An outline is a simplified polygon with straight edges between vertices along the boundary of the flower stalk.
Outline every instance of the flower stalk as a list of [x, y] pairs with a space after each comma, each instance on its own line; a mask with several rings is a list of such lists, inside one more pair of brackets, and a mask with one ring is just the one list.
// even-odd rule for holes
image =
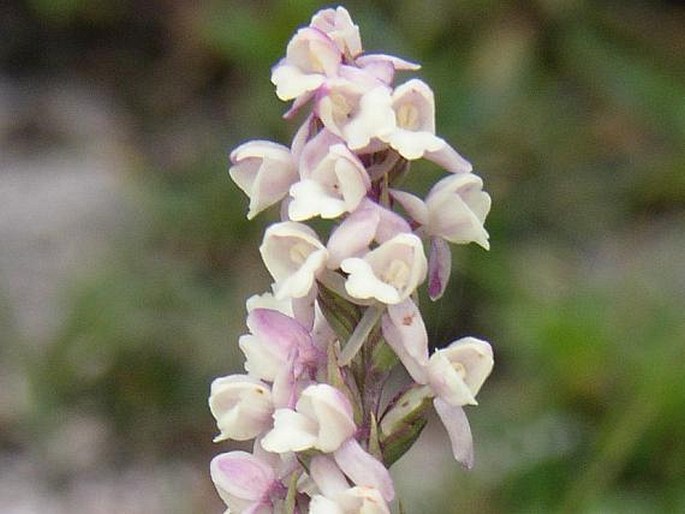
[[[450, 244], [476, 243], [487, 250], [489, 236], [483, 225], [491, 200], [469, 163], [435, 132], [434, 94], [428, 85], [415, 77], [395, 86], [396, 72], [417, 71], [420, 66], [391, 55], [364, 53], [359, 30], [343, 7], [316, 12], [309, 25], [295, 32], [284, 57], [272, 70], [271, 80], [281, 101], [292, 101], [286, 120], [306, 109], [305, 119], [289, 146], [267, 141], [246, 141], [231, 153], [230, 176], [249, 198], [248, 219], [279, 203], [282, 220], [267, 227], [259, 252], [273, 280], [271, 291], [247, 299], [247, 333], [238, 340], [245, 357], [245, 374], [218, 377], [212, 384], [209, 402], [219, 430], [216, 442], [253, 440], [253, 452], [231, 451], [216, 456], [211, 465], [211, 476], [230, 513], [390, 514], [396, 492], [388, 468], [411, 448], [423, 429], [433, 408], [446, 427], [455, 459], [467, 467], [473, 466], [473, 442], [463, 406], [476, 404], [475, 397], [494, 365], [490, 344], [468, 336], [430, 354], [428, 339], [419, 304], [419, 290], [426, 284], [429, 297], [436, 301], [446, 289], [451, 269]], [[412, 160], [429, 159], [447, 172], [424, 199], [399, 188]], [[404, 368], [410, 382], [389, 402], [388, 378], [396, 368]], [[330, 232], [319, 233], [306, 223], [317, 217], [334, 221]]]

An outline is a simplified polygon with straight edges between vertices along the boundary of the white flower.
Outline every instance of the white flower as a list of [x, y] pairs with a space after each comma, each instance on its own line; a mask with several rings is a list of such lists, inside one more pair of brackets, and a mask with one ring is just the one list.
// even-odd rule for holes
[[343, 442], [350, 438], [356, 430], [353, 418], [352, 406], [344, 394], [328, 384], [313, 384], [304, 389], [294, 409], [283, 408], [276, 410], [273, 416], [274, 420], [274, 427], [262, 440], [262, 447], [269, 452], [280, 453], [295, 451], [302, 451], [310, 448], [314, 448], [327, 453], [337, 450]]
[[250, 141], [241, 145], [231, 153], [230, 158], [233, 165], [229, 171], [231, 178], [250, 199], [249, 209], [247, 217], [251, 219], [263, 210], [282, 199], [287, 193], [292, 183], [296, 181], [298, 177], [296, 167], [290, 150], [282, 145], [267, 141]]
[[320, 94], [316, 104], [316, 112], [326, 128], [343, 139], [352, 150], [359, 150], [368, 146], [372, 139], [392, 130], [395, 125], [395, 115], [391, 105], [391, 90], [371, 73], [357, 68], [346, 66], [341, 69], [341, 78], [330, 80]]
[[477, 175], [470, 173], [458, 173], [444, 178], [434, 185], [424, 201], [407, 192], [395, 190], [391, 191], [392, 197], [402, 206], [412, 219], [421, 225], [420, 232], [431, 237], [431, 249], [429, 259], [429, 294], [433, 301], [443, 295], [451, 270], [451, 253], [446, 241], [454, 243], [464, 243], [475, 242], [484, 248], [489, 249], [489, 236], [483, 225], [491, 204], [490, 196], [482, 190], [482, 180]]
[[302, 154], [302, 163], [301, 180], [290, 187], [292, 199], [288, 207], [289, 218], [296, 221], [302, 221], [319, 215], [323, 218], [335, 218], [346, 212], [350, 212], [356, 209], [370, 187], [370, 180], [363, 165], [355, 155], [330, 132], [323, 130], [307, 144]]
[[319, 240], [317, 234], [309, 227], [300, 223], [289, 221], [273, 224], [266, 230], [260, 250], [265, 265], [275, 280], [274, 288], [277, 300], [288, 296], [298, 298], [306, 296], [314, 285], [315, 277], [325, 266], [328, 254], [327, 250]]
[[342, 60], [342, 53], [331, 38], [318, 29], [308, 27], [299, 30], [293, 37], [287, 46], [286, 57], [279, 62], [272, 70], [271, 82], [276, 86], [276, 94], [280, 99], [285, 101], [293, 99], [314, 91], [323, 85], [328, 77], [336, 76]]
[[266, 462], [253, 455], [243, 451], [235, 451], [218, 455], [210, 462], [210, 474], [220, 496], [228, 508], [228, 513], [259, 513], [272, 512], [269, 493], [277, 481], [274, 469]]
[[476, 175], [471, 173], [452, 175], [444, 178], [432, 187], [426, 199], [426, 205], [428, 213], [428, 222], [426, 226], [431, 235], [440, 237], [453, 243], [464, 243], [475, 242], [484, 248], [489, 249], [488, 234], [483, 225], [491, 205], [491, 197], [482, 190], [483, 184], [482, 179]]
[[291, 361], [295, 359], [293, 365], [298, 371], [307, 366], [311, 367], [316, 363], [318, 356], [318, 351], [314, 345], [309, 333], [300, 323], [278, 311], [267, 309], [254, 309], [248, 314], [247, 323], [251, 333], [241, 336], [239, 340], [239, 346], [246, 356], [245, 368], [251, 375], [266, 381], [274, 382]]
[[341, 52], [348, 58], [353, 58], [362, 52], [362, 45], [358, 26], [352, 20], [347, 10], [343, 6], [339, 6], [335, 9], [323, 9], [314, 15], [311, 21], [310, 26], [318, 29], [325, 33], [334, 41]]
[[487, 342], [473, 337], [465, 337], [452, 343], [447, 347], [435, 351], [431, 357], [427, 368], [428, 382], [435, 394], [447, 403], [453, 406], [476, 405], [475, 397], [491, 371], [494, 363], [492, 348]]
[[353, 257], [342, 260], [341, 269], [349, 274], [345, 286], [349, 295], [355, 298], [364, 299], [374, 298], [383, 303], [390, 304], [396, 304], [408, 297], [426, 277], [427, 263], [420, 238], [412, 234], [401, 233], [366, 254], [363, 258]]
[[413, 79], [395, 88], [392, 94], [392, 107], [395, 113], [396, 123], [394, 129], [380, 135], [380, 139], [387, 143], [409, 161], [424, 157], [435, 162], [451, 172], [468, 172], [472, 169], [470, 164], [453, 149], [441, 138], [435, 135], [435, 112], [434, 95], [429, 86], [419, 79]]
[[220, 433], [214, 440], [215, 442], [229, 439], [242, 441], [252, 439], [270, 427], [274, 408], [271, 397], [271, 390], [266, 384], [255, 378], [247, 375], [232, 375], [218, 378], [212, 382], [209, 403], [210, 409], [217, 422]]

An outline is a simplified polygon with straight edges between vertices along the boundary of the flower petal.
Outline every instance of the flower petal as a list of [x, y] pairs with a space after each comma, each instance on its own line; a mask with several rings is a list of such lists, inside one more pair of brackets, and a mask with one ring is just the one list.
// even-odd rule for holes
[[439, 398], [434, 398], [434, 406], [436, 411], [447, 431], [450, 441], [453, 454], [456, 460], [468, 469], [472, 468], [474, 464], [474, 452], [472, 435], [467, 418], [462, 407], [456, 407], [451, 405]]
[[386, 501], [392, 501], [395, 495], [393, 483], [389, 473], [383, 464], [363, 449], [355, 439], [350, 439], [334, 453], [334, 459], [340, 468], [356, 485], [361, 486], [374, 488], [378, 490]]

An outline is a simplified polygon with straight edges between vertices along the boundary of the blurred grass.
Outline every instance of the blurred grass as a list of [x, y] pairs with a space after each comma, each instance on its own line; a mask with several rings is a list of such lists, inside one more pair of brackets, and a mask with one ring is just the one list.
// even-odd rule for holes
[[[481, 394], [480, 408], [470, 410], [482, 470], [447, 476], [444, 497], [429, 500], [443, 512], [678, 512], [685, 509], [685, 403], [684, 344], [685, 266], [683, 261], [685, 214], [685, 10], [671, 2], [437, 1], [347, 2], [368, 48], [422, 62], [421, 74], [436, 90], [438, 130], [475, 164], [495, 202], [488, 223], [493, 249], [488, 254], [472, 247], [455, 250], [453, 283], [442, 303], [427, 306], [432, 345], [443, 345], [464, 334], [478, 335], [493, 342], [497, 359], [496, 372]], [[274, 212], [248, 224], [244, 218], [247, 203], [226, 174], [227, 151], [247, 138], [272, 138], [286, 143], [293, 131], [279, 118], [285, 107], [276, 100], [268, 80], [269, 67], [281, 57], [292, 30], [305, 23], [321, 2], [258, 1], [208, 2], [136, 10], [133, 3], [98, 2], [111, 16], [96, 13], [81, 2], [32, 2], [20, 18], [41, 27], [38, 37], [56, 37], [51, 53], [29, 62], [28, 69], [76, 73], [107, 87], [126, 109], [141, 159], [130, 177], [144, 215], [135, 229], [121, 233], [98, 274], [76, 277], [66, 296], [69, 312], [43, 354], [12, 353], [32, 384], [32, 407], [26, 417], [9, 421], [0, 433], [18, 447], [28, 444], [26, 434], [58, 426], [66, 412], [94, 412], [112, 426], [112, 459], [183, 457], [205, 463], [215, 449], [209, 445], [214, 428], [205, 404], [210, 378], [240, 368], [237, 338], [243, 331], [243, 299], [269, 286], [256, 251], [262, 229]], [[418, 163], [409, 183], [423, 190], [438, 171]], [[29, 56], [18, 43], [1, 54], [9, 70]], [[76, 65], [76, 55], [90, 63], [109, 56], [91, 71]], [[6, 330], [13, 349], [21, 346], [21, 335]], [[103, 45], [98, 35], [120, 33]], [[139, 67], [125, 59], [140, 54]]]

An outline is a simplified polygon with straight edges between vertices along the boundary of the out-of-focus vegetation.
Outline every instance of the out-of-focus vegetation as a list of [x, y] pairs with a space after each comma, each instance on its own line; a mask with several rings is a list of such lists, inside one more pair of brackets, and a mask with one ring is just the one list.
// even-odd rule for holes
[[[509, 1], [348, 1], [346, 5], [361, 28], [366, 50], [397, 54], [423, 64], [420, 74], [436, 92], [438, 131], [472, 161], [494, 199], [488, 223], [493, 249], [461, 248], [455, 254], [453, 282], [444, 300], [430, 307], [428, 323], [433, 345], [445, 345], [458, 336], [474, 333], [493, 342], [497, 369], [480, 395], [480, 407], [469, 410], [477, 445], [477, 470], [444, 472], [432, 485], [420, 480], [407, 495], [407, 512], [547, 512], [572, 513], [685, 512], [685, 144], [685, 11], [678, 2], [553, 0]], [[244, 298], [269, 287], [256, 252], [261, 232], [275, 212], [246, 223], [246, 201], [227, 176], [227, 151], [245, 139], [264, 138], [287, 142], [294, 129], [279, 118], [286, 107], [277, 101], [269, 81], [269, 67], [283, 55], [287, 39], [323, 3], [279, 0], [207, 2], [33, 0], [1, 7], [0, 79], [26, 85], [68, 78], [107, 97], [118, 110], [125, 137], [127, 194], [135, 212], [110, 238], [112, 245], [95, 270], [77, 274], [64, 292], [59, 327], [37, 345], [17, 330], [11, 305], [0, 301], [2, 367], [21, 375], [26, 397], [18, 408], [0, 411], [0, 452], [42, 455], [75, 416], [93, 418], [106, 427], [104, 448], [89, 469], [124, 467], [132, 462], [191, 462], [202, 469], [219, 448], [211, 445], [214, 426], [205, 404], [211, 378], [240, 369], [237, 339], [244, 329]], [[4, 137], [7, 148], [34, 151], [45, 136], [39, 117]], [[44, 478], [58, 484], [75, 479], [72, 462], [47, 453]], [[423, 191], [440, 170], [417, 163], [409, 180]], [[219, 508], [207, 484], [207, 496], [184, 513]], [[412, 452], [400, 468], [421, 475], [425, 460], [411, 465]]]

